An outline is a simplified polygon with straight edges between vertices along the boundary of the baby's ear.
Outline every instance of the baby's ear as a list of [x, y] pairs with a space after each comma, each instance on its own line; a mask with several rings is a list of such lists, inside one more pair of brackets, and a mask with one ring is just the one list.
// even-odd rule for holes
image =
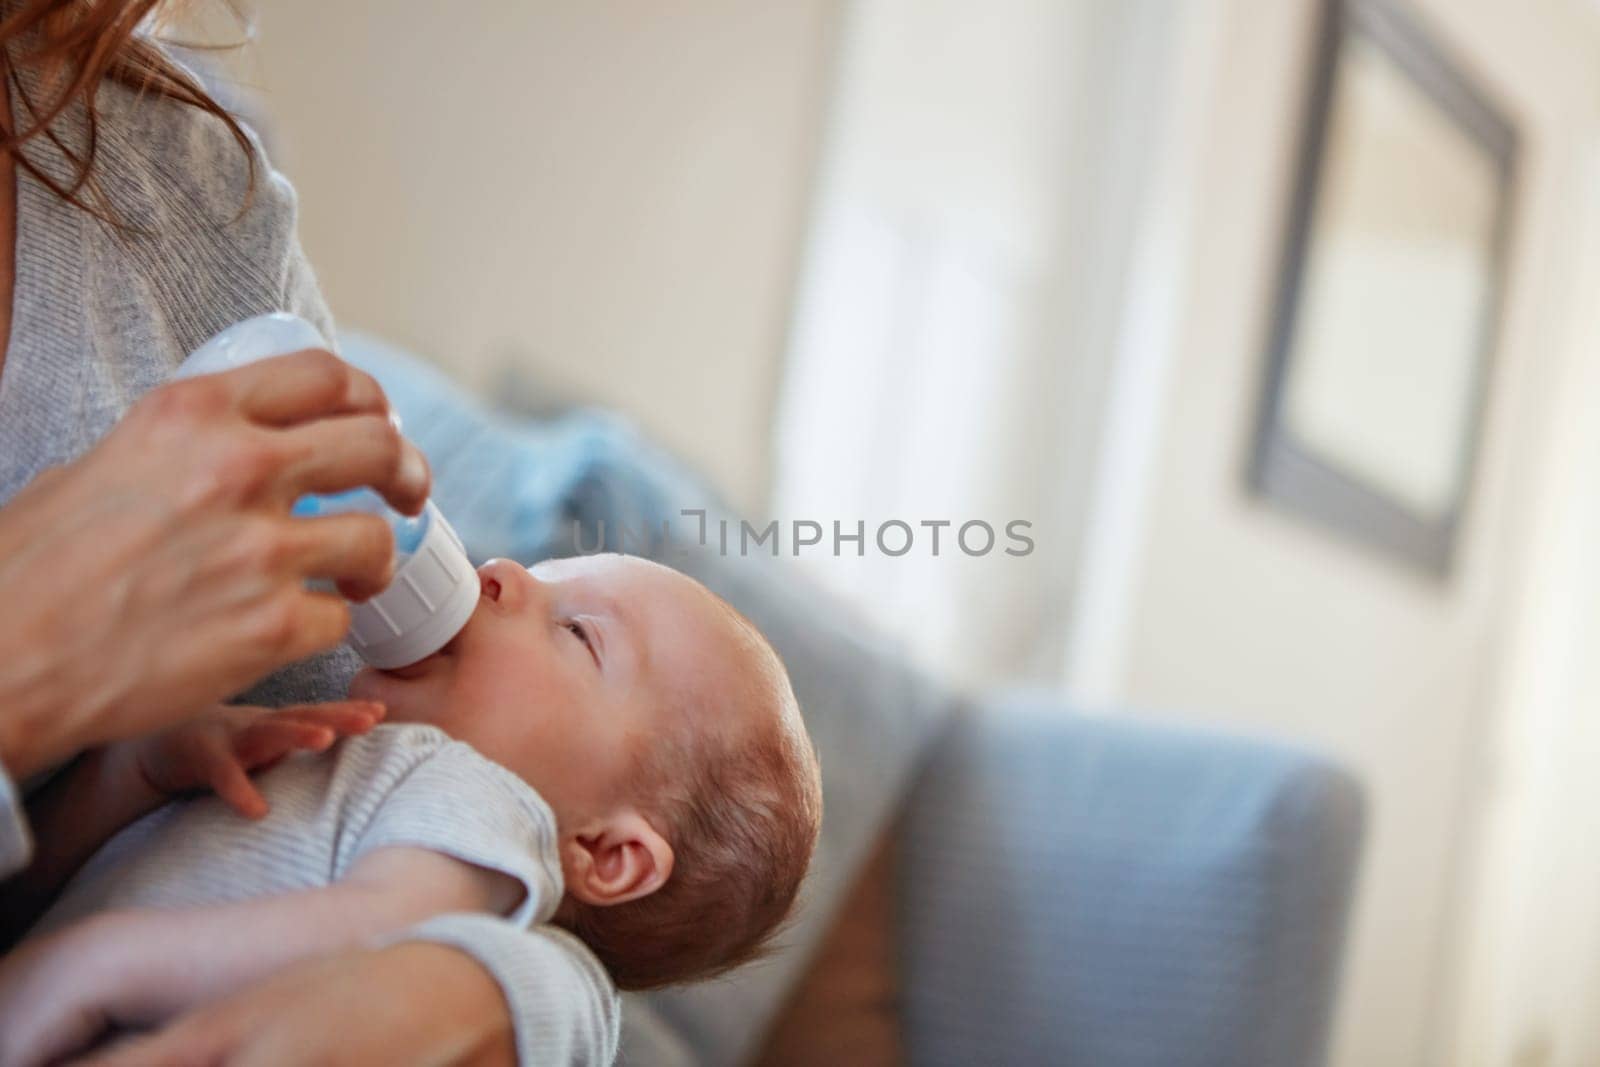
[[630, 810], [594, 822], [575, 832], [563, 836], [561, 851], [566, 892], [586, 904], [593, 906], [610, 906], [645, 897], [659, 889], [671, 875], [675, 855], [669, 843], [641, 814]]

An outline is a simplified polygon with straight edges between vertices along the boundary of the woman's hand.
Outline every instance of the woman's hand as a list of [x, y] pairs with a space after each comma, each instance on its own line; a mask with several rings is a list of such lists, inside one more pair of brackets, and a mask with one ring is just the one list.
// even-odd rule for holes
[[329, 579], [356, 600], [382, 590], [389, 577], [393, 538], [381, 518], [356, 514], [294, 520], [289, 509], [299, 496], [371, 485], [399, 510], [415, 514], [426, 500], [430, 480], [425, 459], [395, 430], [376, 380], [325, 352], [303, 352], [165, 386], [147, 396], [88, 454], [35, 480], [0, 511], [0, 756], [21, 777], [83, 749], [168, 725], [247, 687], [272, 670], [338, 643], [348, 627], [348, 609], [337, 596], [307, 590], [306, 579]]
[[156, 803], [184, 793], [208, 789], [246, 818], [259, 819], [267, 814], [269, 805], [249, 777], [298, 751], [322, 752], [342, 737], [367, 733], [384, 718], [384, 706], [371, 702], [349, 701], [271, 709], [249, 706], [219, 705], [186, 722], [158, 733], [110, 745], [101, 756], [108, 776], [120, 782], [110, 790], [143, 792]]
[[100, 1067], [166, 1067], [175, 1063], [238, 1067], [276, 1067], [283, 1064], [317, 1063], [329, 1067], [383, 1064], [399, 1067], [512, 1067], [516, 1061], [514, 1037], [505, 1001], [497, 984], [475, 961], [457, 949], [432, 943], [410, 942], [379, 950], [351, 952], [287, 969], [265, 982], [185, 1016], [153, 1036], [122, 1044], [84, 1063]]
[[139, 945], [124, 934], [127, 913], [106, 912], [43, 937], [29, 940], [0, 959], [0, 1063], [10, 1067], [42, 1067], [89, 1048], [110, 1026], [137, 1021], [137, 1013], [128, 1009], [140, 1005], [137, 964]]
[[87, 992], [91, 984], [99, 981], [98, 960], [84, 954], [81, 933], [86, 927], [76, 927], [46, 938], [35, 939], [0, 958], [0, 1063], [13, 1067], [29, 1067], [56, 1062], [59, 1058], [85, 1047], [105, 1028], [106, 1021], [94, 1007], [95, 997]]

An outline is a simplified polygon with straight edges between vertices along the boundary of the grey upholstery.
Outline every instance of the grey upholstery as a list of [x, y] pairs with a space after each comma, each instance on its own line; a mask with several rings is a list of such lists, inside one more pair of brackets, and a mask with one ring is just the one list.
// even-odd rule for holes
[[938, 746], [907, 806], [899, 853], [903, 1008], [908, 1049], [915, 1064], [1198, 1065], [1270, 1067], [1319, 1064], [1324, 1055], [1362, 823], [1361, 792], [1345, 774], [1313, 755], [1254, 742], [1067, 713], [1055, 699], [997, 698], [959, 721]]

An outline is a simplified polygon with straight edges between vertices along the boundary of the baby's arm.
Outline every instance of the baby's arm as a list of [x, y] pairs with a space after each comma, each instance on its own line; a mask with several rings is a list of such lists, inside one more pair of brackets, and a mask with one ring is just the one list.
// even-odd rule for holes
[[18, 940], [82, 863], [121, 829], [183, 792], [209, 788], [244, 815], [257, 818], [266, 813], [266, 803], [247, 776], [296, 751], [325, 749], [341, 736], [364, 733], [383, 717], [383, 707], [366, 702], [339, 702], [278, 710], [221, 705], [165, 732], [89, 751], [34, 794], [29, 803], [29, 815], [39, 845], [32, 865], [0, 886], [0, 953]]
[[129, 911], [103, 914], [24, 947], [0, 964], [0, 1064], [46, 1063], [86, 1046], [111, 1027], [141, 1027], [159, 1023], [185, 1009], [242, 988], [291, 963], [365, 943], [439, 914], [464, 911], [509, 914], [521, 901], [525, 889], [516, 879], [424, 849], [392, 846], [361, 856], [344, 879], [327, 887], [211, 907], [176, 911]]

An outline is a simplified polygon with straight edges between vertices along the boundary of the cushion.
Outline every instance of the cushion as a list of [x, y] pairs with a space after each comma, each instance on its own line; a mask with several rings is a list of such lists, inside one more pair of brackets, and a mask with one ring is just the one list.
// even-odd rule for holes
[[985, 1063], [1109, 1067], [1180, 1064], [1268, 1067], [1323, 1064], [1364, 818], [1361, 789], [1350, 776], [1321, 757], [1286, 746], [1143, 723], [1123, 714], [1073, 715], [1051, 693], [990, 694], [980, 710], [950, 725], [920, 774], [898, 837], [896, 915], [908, 1059], [932, 1067]]

